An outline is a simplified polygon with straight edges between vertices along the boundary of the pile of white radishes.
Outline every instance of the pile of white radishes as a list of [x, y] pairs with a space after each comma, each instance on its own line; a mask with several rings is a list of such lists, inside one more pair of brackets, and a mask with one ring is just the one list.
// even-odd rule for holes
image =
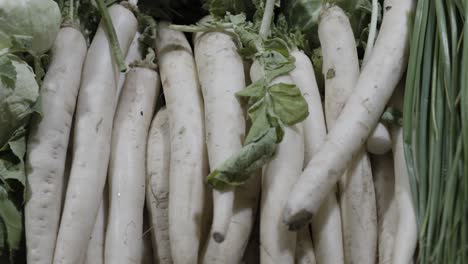
[[[289, 74], [276, 77], [272, 83], [297, 84], [308, 105], [309, 115], [305, 121], [287, 128], [273, 158], [244, 184], [221, 191], [211, 188], [204, 180], [210, 172], [242, 148], [248, 126], [245, 106], [235, 94], [263, 76], [257, 63], [242, 59], [232, 35], [222, 32], [200, 32], [190, 36], [171, 29], [168, 22], [158, 21], [154, 52], [142, 59], [138, 47], [137, 18], [127, 7], [117, 4], [110, 7], [109, 11], [120, 47], [130, 68], [126, 73], [120, 73], [103, 26], [99, 26], [89, 48], [81, 32], [72, 27], [61, 27], [52, 50], [52, 59], [41, 89], [43, 119], [33, 127], [28, 141], [27, 156], [28, 180], [31, 196], [25, 207], [27, 258], [29, 264], [222, 263], [315, 263], [322, 264], [411, 263], [417, 241], [417, 230], [403, 151], [402, 132], [399, 126], [378, 121], [386, 107], [401, 108], [402, 86], [398, 85], [403, 78], [408, 53], [409, 23], [415, 0], [386, 0], [382, 24], [374, 42], [373, 38], [368, 44], [364, 61], [360, 64], [352, 29], [345, 13], [338, 6], [328, 6], [321, 12], [318, 32], [322, 50], [326, 97], [321, 98], [310, 59], [300, 50], [291, 51], [296, 66]], [[165, 101], [159, 100], [163, 93]]]

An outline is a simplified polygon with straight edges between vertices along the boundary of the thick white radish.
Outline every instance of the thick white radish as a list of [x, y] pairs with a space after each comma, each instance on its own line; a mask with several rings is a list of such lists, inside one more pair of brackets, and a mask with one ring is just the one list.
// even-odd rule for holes
[[[304, 140], [305, 148], [304, 167], [309, 162], [325, 140], [326, 136], [326, 130], [325, 119], [320, 95], [316, 81], [313, 66], [309, 58], [302, 51], [294, 51], [290, 53], [295, 59], [295, 64], [296, 68], [289, 73], [292, 78], [301, 91], [308, 104], [309, 110], [309, 115], [303, 123], [304, 129]], [[309, 247], [313, 244], [306, 241], [299, 241], [304, 238], [308, 239], [308, 236], [299, 234], [298, 239], [300, 244], [304, 246], [305, 251], [312, 252], [307, 255], [314, 254], [318, 263], [344, 263], [342, 234], [340, 209], [337, 201], [335, 192], [331, 192], [326, 200], [322, 205], [317, 213], [312, 222], [312, 236], [314, 243], [314, 248]], [[302, 229], [300, 233], [304, 232]], [[308, 232], [307, 228], [305, 232]]]
[[297, 229], [308, 223], [347, 168], [358, 153], [372, 129], [377, 123], [395, 87], [402, 75], [406, 67], [408, 46], [409, 20], [415, 1], [407, 0], [387, 0], [384, 5], [385, 13], [379, 35], [372, 54], [367, 65], [363, 70], [353, 91], [334, 127], [329, 133], [325, 142], [304, 171], [295, 185], [291, 193], [284, 211], [284, 220], [291, 229]]
[[150, 219], [154, 261], [156, 263], [167, 264], [172, 263], [169, 235], [169, 214], [168, 210], [169, 204], [169, 177], [170, 155], [170, 137], [168, 113], [165, 107], [159, 110], [152, 122], [148, 138], [147, 151], [147, 177], [146, 200], [146, 205], [148, 209]]
[[235, 197], [233, 213], [226, 238], [222, 243], [218, 243], [211, 239], [208, 242], [204, 251], [202, 263], [205, 264], [213, 264], [217, 263], [222, 264], [240, 264], [249, 241], [257, 214], [258, 202], [260, 195], [260, 188], [261, 174], [257, 173], [242, 186], [237, 186], [235, 190]]
[[106, 232], [105, 255], [105, 263], [141, 263], [142, 255], [143, 212], [145, 199], [146, 165], [146, 146], [150, 124], [153, 116], [156, 99], [159, 94], [160, 86], [159, 74], [154, 70], [146, 67], [134, 67], [127, 73], [124, 86], [118, 104], [112, 134], [112, 144], [109, 168], [109, 219]]
[[382, 155], [390, 151], [392, 146], [392, 142], [391, 140], [390, 133], [385, 125], [384, 125], [380, 122], [379, 121], [369, 137], [366, 142], [366, 147], [367, 151], [373, 154], [378, 155]]
[[[92, 232], [98, 211], [106, 178], [111, 142], [111, 135], [115, 105], [118, 75], [118, 68], [112, 57], [106, 33], [101, 22], [98, 28], [87, 54], [83, 70], [83, 75], [78, 99], [74, 135], [74, 147], [71, 173], [54, 256], [54, 264], [72, 264], [79, 263], [86, 251], [89, 239]], [[137, 29], [137, 21], [132, 12], [120, 5], [113, 5], [108, 9], [114, 25], [122, 52], [126, 54]]]
[[[294, 126], [285, 128], [283, 141], [278, 145], [275, 155], [271, 161], [263, 168], [260, 209], [260, 263], [264, 264], [271, 263], [294, 263], [295, 258], [296, 244], [297, 236], [295, 232], [289, 232], [286, 226], [282, 223], [281, 216], [287, 197], [297, 177], [302, 171], [304, 160], [304, 140], [302, 123]], [[253, 82], [263, 77], [257, 60], [252, 65], [250, 72], [250, 76]], [[294, 82], [289, 75], [283, 75], [273, 79], [272, 84], [281, 83], [291, 84]]]
[[[410, 186], [408, 171], [404, 154], [403, 141], [403, 131], [402, 127], [394, 125], [391, 132], [393, 143], [394, 168], [395, 178], [395, 198], [398, 210], [398, 224], [395, 237], [393, 260], [392, 264], [408, 263], [412, 263], [418, 240], [418, 228], [416, 220], [416, 216]], [[397, 109], [402, 110], [403, 98], [403, 93], [401, 87], [398, 87], [392, 100], [394, 105]]]
[[[342, 221], [343, 244], [345, 263], [374, 263], [376, 255], [377, 235], [376, 202], [371, 168], [369, 159], [364, 151], [360, 151], [343, 176], [339, 183], [341, 217]], [[353, 92], [354, 85], [359, 78], [359, 64], [354, 36], [349, 20], [343, 10], [336, 6], [324, 10], [321, 15], [318, 32], [322, 48], [323, 62], [323, 73], [325, 77], [325, 112], [329, 129], [333, 129], [336, 120], [349, 97]]]
[[[241, 149], [245, 133], [245, 121], [243, 109], [235, 94], [245, 88], [245, 83], [243, 61], [237, 50], [235, 42], [228, 34], [220, 32], [195, 33], [194, 50], [196, 64], [205, 107], [205, 126], [206, 142], [210, 168], [217, 168], [226, 160]], [[217, 242], [224, 241], [233, 214], [234, 198], [234, 187], [223, 191], [213, 190], [213, 219], [211, 229], [213, 239]], [[211, 17], [206, 17], [201, 21], [209, 21]]]
[[204, 135], [204, 114], [202, 97], [198, 81], [195, 64], [190, 45], [182, 32], [170, 30], [167, 22], [159, 22], [156, 42], [161, 78], [169, 114], [171, 142], [170, 177], [169, 208], [169, 230], [172, 256], [174, 263], [181, 264], [197, 262], [201, 238], [201, 229], [204, 207], [205, 188], [204, 179], [207, 174], [207, 156]]
[[371, 157], [377, 205], [378, 233], [378, 264], [388, 264], [392, 263], [392, 259], [395, 235], [397, 226], [398, 217], [398, 213], [395, 198], [394, 186], [395, 182], [393, 165], [394, 163], [391, 154], [387, 154], [385, 155], [376, 155]]
[[52, 59], [41, 89], [42, 111], [42, 120], [34, 119], [32, 123], [31, 132], [28, 139], [26, 165], [30, 197], [25, 206], [25, 226], [27, 249], [27, 263], [48, 264], [52, 262], [59, 225], [62, 203], [65, 164], [67, 149], [81, 76], [82, 69], [86, 54], [86, 40], [80, 31], [71, 27], [64, 27], [59, 32], [52, 48]]
[[[125, 59], [125, 63], [128, 68], [131, 63], [138, 61], [142, 59], [142, 57], [141, 53], [139, 49], [139, 41], [140, 33], [138, 32], [137, 31], [132, 41], [126, 56]], [[124, 73], [120, 73], [119, 76], [117, 93], [116, 100], [116, 106], [120, 96], [123, 86], [125, 82], [125, 78], [127, 73], [126, 72]]]
[[300, 264], [317, 264], [316, 259], [312, 242], [312, 240], [311, 236], [307, 227], [306, 226], [305, 230], [301, 230], [298, 234], [296, 248], [295, 259], [295, 263]]
[[105, 238], [105, 234], [108, 217], [108, 193], [106, 189], [104, 192], [103, 199], [100, 205], [98, 214], [88, 246], [85, 258], [84, 264], [104, 264], [104, 254]]

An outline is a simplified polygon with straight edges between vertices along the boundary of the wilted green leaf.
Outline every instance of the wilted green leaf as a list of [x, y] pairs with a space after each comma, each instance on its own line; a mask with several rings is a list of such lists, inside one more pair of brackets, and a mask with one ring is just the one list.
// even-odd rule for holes
[[268, 91], [271, 96], [272, 100], [272, 105], [275, 113], [280, 119], [283, 123], [290, 126], [302, 121], [308, 116], [308, 106], [300, 91], [296, 85], [287, 84], [283, 83], [279, 83], [270, 87]]
[[265, 135], [257, 140], [246, 145], [238, 152], [226, 161], [218, 168], [211, 173], [207, 178], [207, 182], [216, 189], [221, 190], [225, 189], [229, 186], [235, 186], [243, 184], [248, 180], [251, 174], [267, 163], [275, 153], [277, 145], [276, 130], [272, 128], [267, 131]]

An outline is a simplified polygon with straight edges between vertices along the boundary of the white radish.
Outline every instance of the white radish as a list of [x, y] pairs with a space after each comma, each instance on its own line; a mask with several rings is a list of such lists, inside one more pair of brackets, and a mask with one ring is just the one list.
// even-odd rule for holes
[[[365, 152], [361, 150], [356, 156], [339, 182], [341, 216], [343, 229], [343, 245], [345, 263], [373, 263], [376, 257], [377, 235], [377, 221], [376, 204], [371, 167], [369, 159]], [[337, 117], [342, 113], [342, 109], [349, 97], [353, 92], [353, 88], [359, 76], [359, 64], [354, 36], [349, 20], [343, 10], [335, 6], [324, 10], [321, 15], [318, 32], [322, 48], [323, 62], [323, 72], [325, 79], [325, 111], [328, 129], [333, 129]]]
[[41, 89], [42, 111], [42, 120], [33, 119], [28, 141], [26, 164], [30, 197], [25, 206], [25, 219], [27, 251], [27, 263], [48, 264], [52, 262], [59, 225], [62, 203], [62, 197], [64, 181], [64, 175], [67, 149], [81, 76], [82, 69], [87, 49], [85, 38], [79, 30], [71, 27], [64, 27], [59, 32], [52, 48], [52, 59]]
[[158, 111], [152, 122], [148, 138], [147, 151], [147, 178], [146, 203], [149, 213], [151, 225], [151, 235], [153, 247], [153, 254], [155, 263], [167, 264], [172, 263], [169, 235], [169, 213], [168, 209], [169, 205], [169, 177], [170, 155], [170, 137], [168, 113], [165, 107]]
[[[195, 57], [205, 108], [205, 134], [210, 168], [217, 168], [226, 160], [241, 149], [245, 133], [245, 121], [243, 109], [235, 94], [245, 88], [245, 83], [243, 61], [237, 50], [235, 42], [228, 34], [220, 32], [195, 33], [194, 49]], [[223, 191], [213, 190], [213, 220], [211, 228], [213, 239], [217, 242], [224, 241], [233, 214], [234, 196], [234, 187]], [[209, 21], [211, 17], [206, 17], [200, 21]]]
[[218, 243], [211, 239], [208, 242], [204, 251], [202, 263], [207, 264], [221, 263], [226, 264], [236, 264], [241, 263], [242, 258], [246, 249], [254, 224], [257, 214], [258, 200], [260, 196], [260, 188], [261, 174], [257, 173], [256, 175], [252, 175], [252, 178], [247, 181], [245, 185], [237, 186], [235, 192], [235, 197], [233, 213], [226, 238], [222, 243]]
[[[308, 57], [301, 51], [294, 51], [290, 53], [295, 59], [295, 69], [289, 73], [295, 83], [301, 91], [308, 104], [309, 110], [309, 115], [303, 123], [304, 129], [304, 138], [305, 148], [304, 167], [309, 162], [325, 140], [326, 136], [326, 128], [325, 121], [320, 94], [318, 88], [312, 63]], [[335, 192], [332, 192], [320, 208], [316, 216], [312, 222], [312, 236], [314, 243], [314, 248], [309, 247], [313, 244], [306, 241], [300, 241], [304, 238], [308, 239], [307, 235], [298, 235], [298, 243], [304, 246], [304, 251], [309, 251], [308, 255], [314, 254], [318, 263], [344, 263], [342, 234], [340, 209], [337, 201]], [[306, 228], [305, 232], [309, 232]], [[302, 229], [300, 233], [304, 232]]]
[[285, 209], [283, 218], [291, 229], [297, 229], [305, 225], [317, 212], [320, 206], [360, 150], [372, 129], [376, 125], [395, 86], [401, 77], [406, 67], [408, 45], [409, 23], [409, 14], [413, 9], [415, 1], [405, 0], [387, 0], [384, 5], [385, 13], [378, 38], [371, 56], [367, 65], [363, 70], [358, 80], [353, 93], [347, 102], [333, 129], [330, 130], [326, 140], [318, 152], [309, 163], [292, 190]]
[[[126, 56], [125, 59], [125, 63], [127, 67], [132, 63], [136, 61], [138, 61], [142, 59], [142, 57], [141, 53], [139, 49], [139, 41], [140, 33], [138, 32], [137, 31], [132, 41]], [[119, 76], [117, 93], [116, 100], [116, 106], [120, 96], [123, 86], [125, 82], [125, 78], [127, 73], [120, 73]]]
[[142, 255], [143, 212], [145, 199], [146, 165], [146, 145], [149, 129], [153, 115], [156, 99], [159, 94], [160, 82], [158, 73], [151, 68], [138, 66], [130, 69], [126, 76], [125, 82], [116, 112], [112, 134], [112, 144], [109, 168], [109, 220], [106, 233], [105, 256], [105, 263], [141, 263]]
[[204, 135], [204, 115], [202, 97], [198, 81], [195, 64], [190, 45], [182, 32], [175, 31], [168, 28], [168, 23], [160, 22], [158, 26], [158, 31], [156, 42], [161, 78], [169, 114], [171, 142], [170, 177], [169, 208], [169, 230], [172, 256], [175, 264], [193, 263], [197, 261], [201, 238], [201, 229], [204, 207], [205, 188], [204, 183], [204, 178], [207, 174], [207, 161]]
[[388, 264], [392, 263], [393, 250], [398, 218], [398, 213], [395, 198], [394, 186], [395, 182], [392, 156], [389, 154], [384, 155], [372, 156], [372, 167], [377, 205], [378, 233], [378, 264]]
[[103, 199], [100, 205], [98, 214], [88, 246], [85, 258], [84, 264], [104, 264], [104, 254], [105, 238], [105, 234], [108, 216], [108, 193], [106, 189], [104, 192]]
[[[304, 161], [304, 140], [302, 123], [291, 127], [286, 127], [284, 131], [284, 138], [277, 148], [275, 155], [267, 164], [263, 169], [262, 182], [262, 191], [260, 207], [260, 263], [264, 264], [271, 263], [294, 263], [295, 257], [297, 235], [293, 232], [289, 232], [281, 220], [281, 216], [286, 199], [297, 177], [302, 170]], [[251, 67], [250, 74], [252, 81], [254, 82], [262, 78], [259, 64], [256, 60]], [[281, 83], [292, 84], [293, 82], [289, 75], [283, 75], [273, 79], [272, 84]]]
[[[408, 171], [404, 154], [403, 141], [403, 130], [401, 127], [394, 125], [391, 132], [393, 143], [394, 169], [395, 177], [395, 198], [398, 210], [398, 224], [395, 237], [395, 241], [393, 250], [393, 264], [408, 263], [412, 263], [418, 240], [418, 229], [413, 201], [410, 186]], [[402, 110], [403, 98], [401, 88], [398, 87], [393, 98], [393, 103], [396, 108]]]
[[[54, 264], [72, 264], [79, 263], [86, 251], [87, 247], [98, 212], [106, 177], [111, 143], [111, 135], [115, 105], [118, 74], [118, 68], [112, 56], [106, 33], [101, 22], [95, 35], [87, 54], [83, 70], [83, 75], [78, 99], [74, 135], [74, 147], [71, 173], [54, 256]], [[120, 5], [114, 5], [109, 8], [110, 16], [114, 25], [122, 51], [125, 55], [137, 29], [137, 21], [132, 12]]]

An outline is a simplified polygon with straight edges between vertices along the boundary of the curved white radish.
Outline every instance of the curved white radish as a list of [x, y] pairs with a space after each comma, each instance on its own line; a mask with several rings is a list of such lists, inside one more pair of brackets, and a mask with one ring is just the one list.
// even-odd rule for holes
[[390, 134], [386, 126], [379, 122], [374, 129], [369, 137], [366, 142], [366, 147], [367, 151], [373, 154], [380, 155], [382, 155], [390, 151], [392, 147], [392, 143], [391, 139]]
[[240, 263], [244, 254], [251, 235], [257, 213], [258, 201], [260, 194], [260, 188], [261, 174], [257, 173], [243, 185], [235, 187], [235, 197], [233, 213], [226, 238], [222, 243], [218, 243], [211, 239], [208, 242], [203, 255], [203, 259], [201, 263], [206, 264], [213, 264], [217, 263], [230, 264], [236, 264]]
[[387, 154], [385, 155], [372, 156], [372, 167], [377, 205], [378, 233], [378, 263], [387, 264], [392, 263], [393, 250], [398, 218], [398, 213], [395, 199], [394, 184], [395, 186], [394, 171], [393, 169], [394, 163], [391, 155]]
[[[304, 141], [302, 124], [298, 124], [291, 127], [286, 127], [284, 131], [284, 138], [277, 148], [275, 155], [267, 164], [263, 169], [261, 193], [260, 214], [260, 263], [264, 264], [271, 263], [294, 263], [295, 258], [296, 244], [297, 236], [295, 232], [289, 232], [281, 220], [281, 216], [286, 199], [297, 177], [302, 170], [304, 161]], [[252, 65], [250, 73], [253, 83], [263, 77], [257, 60]], [[281, 83], [291, 84], [294, 82], [289, 75], [283, 75], [273, 79], [272, 84]]]
[[153, 249], [153, 254], [155, 263], [167, 264], [172, 263], [169, 235], [169, 214], [168, 210], [169, 204], [169, 177], [170, 155], [170, 137], [168, 113], [165, 107], [159, 110], [152, 122], [148, 138], [147, 151], [147, 178], [146, 203], [149, 213], [150, 219]]
[[112, 134], [112, 144], [109, 168], [109, 219], [106, 232], [105, 253], [105, 263], [141, 263], [142, 255], [143, 212], [145, 199], [146, 165], [146, 145], [150, 124], [153, 116], [156, 99], [159, 94], [160, 86], [159, 74], [154, 70], [146, 67], [134, 67], [127, 73], [124, 86], [118, 104]]
[[[347, 171], [339, 182], [340, 202], [345, 263], [374, 263], [376, 257], [377, 233], [376, 202], [371, 168], [369, 158], [362, 149], [354, 158]], [[325, 77], [325, 112], [329, 129], [333, 129], [336, 119], [341, 113], [343, 106], [353, 92], [354, 85], [359, 77], [359, 64], [354, 36], [349, 20], [343, 10], [338, 7], [332, 7], [322, 11], [318, 32], [322, 48], [323, 62], [323, 73]]]
[[[296, 68], [289, 73], [292, 78], [301, 91], [308, 104], [309, 110], [309, 115], [303, 123], [304, 129], [304, 138], [305, 148], [304, 167], [309, 162], [325, 140], [326, 136], [326, 130], [325, 119], [320, 95], [316, 81], [313, 66], [309, 58], [302, 51], [294, 51], [290, 53], [295, 59], [295, 64]], [[312, 244], [307, 241], [300, 241], [303, 238], [308, 238], [308, 236], [299, 234], [299, 239], [298, 243], [303, 244], [306, 251], [313, 252], [318, 263], [344, 263], [342, 234], [340, 209], [337, 201], [335, 192], [331, 192], [318, 211], [312, 222], [312, 236], [314, 243], [313, 248], [311, 248]], [[301, 229], [300, 233], [305, 232]]]
[[[84, 66], [82, 81], [78, 98], [74, 136], [74, 147], [71, 173], [54, 256], [54, 264], [79, 263], [86, 251], [90, 236], [95, 223], [106, 178], [109, 157], [112, 126], [114, 114], [118, 75], [118, 68], [113, 59], [105, 31], [101, 23], [90, 46]], [[132, 12], [120, 5], [114, 5], [109, 8], [110, 15], [117, 33], [118, 40], [123, 53], [126, 54], [137, 29], [137, 21]]]
[[161, 21], [158, 25], [158, 31], [156, 42], [161, 78], [169, 114], [171, 141], [170, 179], [169, 206], [169, 230], [172, 256], [174, 263], [181, 264], [197, 262], [201, 238], [201, 229], [204, 206], [204, 178], [207, 174], [207, 161], [204, 134], [204, 117], [202, 97], [198, 81], [195, 64], [190, 45], [182, 32], [175, 31], [168, 28], [168, 24]]
[[[245, 88], [245, 83], [243, 61], [231, 36], [221, 32], [195, 33], [194, 48], [195, 57], [205, 108], [205, 134], [210, 168], [216, 168], [242, 148], [242, 144], [245, 134], [245, 121], [243, 109], [235, 94]], [[234, 187], [223, 191], [213, 190], [213, 220], [211, 228], [213, 239], [218, 242], [222, 242], [225, 238], [233, 214], [234, 194]], [[200, 21], [209, 21], [211, 17], [205, 17]]]
[[367, 65], [362, 72], [354, 90], [337, 121], [333, 129], [329, 130], [329, 135], [317, 154], [311, 160], [294, 187], [291, 193], [284, 211], [284, 220], [291, 229], [297, 229], [308, 223], [337, 182], [343, 173], [350, 164], [363, 145], [372, 128], [378, 121], [392, 93], [395, 86], [401, 77], [406, 67], [409, 27], [408, 29], [409, 14], [413, 9], [415, 1], [405, 0], [387, 0], [384, 6], [386, 10], [379, 35], [372, 54]]
[[41, 89], [42, 111], [42, 120], [33, 120], [30, 134], [28, 140], [26, 164], [30, 197], [25, 206], [25, 219], [27, 251], [27, 263], [48, 264], [52, 262], [59, 225], [61, 210], [66, 155], [80, 81], [83, 64], [86, 56], [86, 40], [80, 31], [71, 27], [64, 27], [59, 32], [52, 48], [52, 59]]
[[107, 187], [104, 191], [103, 199], [101, 202], [96, 220], [88, 246], [84, 262], [84, 264], [104, 264], [104, 254], [105, 238], [105, 234], [108, 216], [108, 202], [107, 191]]
[[[394, 251], [392, 264], [406, 263], [413, 263], [413, 258], [418, 242], [418, 228], [416, 220], [416, 215], [413, 202], [409, 179], [408, 171], [405, 158], [403, 144], [403, 128], [398, 126], [393, 126], [391, 131], [393, 143], [394, 169], [395, 177], [395, 199], [397, 204], [398, 216], [398, 224], [395, 236]], [[395, 108], [402, 110], [403, 106], [403, 94], [401, 88], [398, 86], [392, 99]]]

